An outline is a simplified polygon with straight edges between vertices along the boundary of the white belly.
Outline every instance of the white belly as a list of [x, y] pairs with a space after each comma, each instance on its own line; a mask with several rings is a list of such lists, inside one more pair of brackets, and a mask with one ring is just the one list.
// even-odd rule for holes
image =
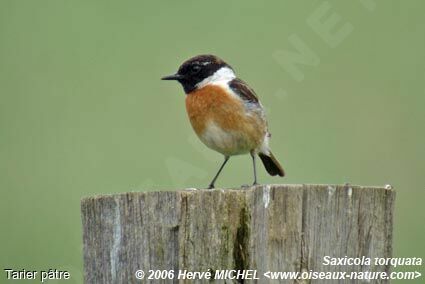
[[203, 133], [199, 136], [201, 140], [204, 144], [210, 148], [227, 156], [243, 154], [247, 153], [254, 149], [258, 146], [249, 136], [244, 133], [237, 131], [226, 131], [222, 129], [214, 123], [210, 122], [206, 127]]

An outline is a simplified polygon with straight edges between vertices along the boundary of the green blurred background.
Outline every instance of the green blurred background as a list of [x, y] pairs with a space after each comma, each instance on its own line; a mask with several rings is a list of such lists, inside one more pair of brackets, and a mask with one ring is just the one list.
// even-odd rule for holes
[[[274, 152], [287, 170], [287, 179], [270, 178], [261, 167], [259, 179], [264, 183], [346, 183], [369, 185], [392, 184], [397, 190], [394, 256], [425, 257], [424, 173], [425, 169], [425, 34], [424, 1], [374, 1], [329, 1], [331, 8], [327, 14], [338, 13], [341, 18], [334, 31], [349, 22], [353, 29], [335, 48], [330, 47], [307, 22], [309, 18], [325, 1], [278, 1], [271, 3], [256, 1], [66, 1], [23, 1], [1, 0], [0, 7], [0, 268], [44, 269], [49, 268], [68, 269], [74, 278], [66, 283], [82, 283], [82, 247], [79, 205], [81, 197], [101, 193], [170, 189], [206, 186], [222, 160], [221, 156], [202, 145], [194, 135], [185, 113], [183, 89], [176, 83], [159, 81], [160, 77], [174, 72], [183, 60], [200, 53], [213, 53], [227, 60], [240, 76], [255, 89], [267, 110]], [[296, 49], [290, 41], [291, 35], [300, 38], [321, 60], [316, 66], [298, 65], [304, 76], [304, 80], [296, 81], [275, 54]], [[252, 181], [250, 156], [232, 158], [216, 186], [233, 187]], [[423, 278], [408, 283], [423, 283]]]

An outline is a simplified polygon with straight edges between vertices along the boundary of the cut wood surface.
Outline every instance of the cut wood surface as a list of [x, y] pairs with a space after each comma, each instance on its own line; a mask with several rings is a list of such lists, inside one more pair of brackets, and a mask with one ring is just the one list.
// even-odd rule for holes
[[[245, 280], [244, 283], [268, 283], [269, 279], [263, 275], [268, 271], [308, 272], [357, 271], [389, 271], [390, 267], [385, 265], [355, 265], [339, 266], [325, 265], [323, 257], [366, 257], [372, 259], [376, 257], [389, 258], [392, 254], [393, 215], [395, 191], [388, 187], [368, 187], [348, 185], [261, 185], [242, 189], [185, 190], [150, 192], [134, 192], [83, 198], [81, 205], [83, 229], [85, 283], [147, 283], [149, 270], [174, 270], [176, 277], [180, 269], [197, 272], [224, 270], [256, 270], [259, 280]], [[174, 280], [150, 281], [156, 283], [208, 283], [208, 280]], [[292, 280], [279, 280], [271, 283], [327, 283], [332, 282], [315, 280], [303, 282]], [[146, 273], [143, 281], [137, 279], [135, 274], [138, 269]], [[362, 283], [358, 281], [346, 280], [331, 283]], [[233, 283], [229, 280], [215, 280], [214, 283]]]

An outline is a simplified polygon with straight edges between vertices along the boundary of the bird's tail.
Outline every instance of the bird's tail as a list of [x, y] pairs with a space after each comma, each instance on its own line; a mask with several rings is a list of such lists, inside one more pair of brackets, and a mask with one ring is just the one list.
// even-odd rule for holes
[[263, 163], [265, 168], [270, 175], [273, 176], [279, 175], [279, 176], [283, 177], [285, 174], [283, 169], [279, 163], [270, 151], [269, 152], [268, 154], [262, 153], [261, 152], [259, 153], [258, 154]]

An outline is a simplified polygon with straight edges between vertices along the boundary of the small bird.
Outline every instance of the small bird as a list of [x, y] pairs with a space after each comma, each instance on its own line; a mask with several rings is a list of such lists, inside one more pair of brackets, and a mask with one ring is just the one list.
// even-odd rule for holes
[[224, 161], [209, 185], [210, 189], [214, 187], [218, 177], [231, 156], [250, 153], [253, 162], [254, 176], [253, 186], [257, 184], [256, 155], [260, 157], [268, 173], [273, 176], [284, 176], [284, 171], [270, 150], [269, 141], [271, 136], [269, 132], [263, 107], [255, 93], [245, 82], [236, 77], [233, 68], [221, 59], [213, 55], [199, 55], [185, 61], [179, 68], [177, 73], [172, 75], [163, 77], [162, 80], [176, 80], [182, 85], [186, 96], [185, 103], [190, 122], [199, 139], [208, 147], [224, 155]]

